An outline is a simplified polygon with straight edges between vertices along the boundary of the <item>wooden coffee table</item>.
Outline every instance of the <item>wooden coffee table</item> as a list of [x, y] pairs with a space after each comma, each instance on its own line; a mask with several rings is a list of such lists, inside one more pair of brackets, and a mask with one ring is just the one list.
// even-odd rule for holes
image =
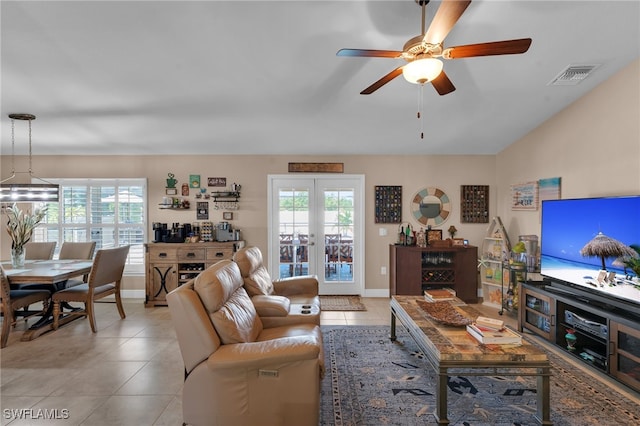
[[[415, 296], [392, 296], [390, 304], [391, 312], [391, 340], [396, 341], [396, 319], [400, 321], [429, 361], [437, 374], [436, 401], [436, 417], [440, 426], [449, 424], [447, 417], [448, 375], [481, 376], [537, 376], [537, 405], [536, 420], [543, 425], [552, 425], [550, 418], [550, 386], [551, 366], [546, 353], [524, 341], [522, 345], [483, 345], [467, 333], [464, 326], [447, 326], [429, 318], [416, 302], [425, 298]], [[472, 307], [467, 305], [456, 306], [466, 317], [475, 318], [481, 314]]]

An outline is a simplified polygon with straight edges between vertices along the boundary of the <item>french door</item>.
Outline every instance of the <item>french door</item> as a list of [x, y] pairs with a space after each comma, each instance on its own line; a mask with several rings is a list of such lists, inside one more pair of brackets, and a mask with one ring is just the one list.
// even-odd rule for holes
[[308, 175], [301, 177], [286, 175], [271, 175], [269, 179], [269, 267], [271, 276], [282, 278], [311, 274], [318, 277], [320, 294], [362, 294], [364, 288], [363, 281], [363, 229], [362, 218], [364, 177], [360, 175], [350, 175], [328, 176]]

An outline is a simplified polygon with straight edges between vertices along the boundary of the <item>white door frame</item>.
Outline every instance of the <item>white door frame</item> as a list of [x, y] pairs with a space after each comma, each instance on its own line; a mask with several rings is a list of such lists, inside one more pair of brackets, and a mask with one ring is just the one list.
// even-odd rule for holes
[[[272, 277], [279, 276], [278, 268], [279, 260], [279, 230], [276, 226], [278, 218], [273, 211], [275, 204], [273, 189], [275, 180], [289, 180], [293, 183], [297, 180], [310, 180], [326, 182], [345, 180], [353, 180], [354, 194], [354, 216], [353, 279], [353, 284], [345, 288], [344, 282], [324, 282], [324, 268], [318, 273], [315, 269], [309, 272], [317, 275], [320, 283], [321, 294], [364, 294], [364, 249], [365, 245], [364, 220], [364, 195], [365, 179], [364, 175], [334, 174], [303, 174], [299, 176], [286, 174], [284, 175], [268, 175], [268, 223], [269, 271]], [[324, 265], [324, 238], [316, 238], [315, 245], [315, 265]], [[309, 225], [318, 230], [322, 229], [323, 221], [322, 215], [315, 215], [314, 223]], [[318, 200], [321, 194], [316, 193], [313, 205], [318, 206]]]

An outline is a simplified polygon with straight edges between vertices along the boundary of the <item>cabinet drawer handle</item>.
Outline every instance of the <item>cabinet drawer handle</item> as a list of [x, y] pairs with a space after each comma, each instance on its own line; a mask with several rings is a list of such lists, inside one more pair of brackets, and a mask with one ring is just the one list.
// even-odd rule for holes
[[218, 252], [214, 255], [217, 257], [223, 257], [224, 255], [224, 253], [222, 252]]
[[186, 254], [186, 258], [187, 257], [191, 258], [196, 257], [195, 253], [191, 252], [190, 252]]
[[167, 253], [161, 252], [163, 253], [159, 253], [158, 256], [158, 257], [162, 258], [166, 258], [167, 257]]

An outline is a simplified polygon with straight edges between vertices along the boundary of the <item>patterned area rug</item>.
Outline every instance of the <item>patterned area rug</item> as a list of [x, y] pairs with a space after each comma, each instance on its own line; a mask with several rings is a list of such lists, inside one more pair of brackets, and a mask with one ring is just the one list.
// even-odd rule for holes
[[360, 296], [326, 295], [320, 296], [321, 310], [328, 311], [366, 311], [366, 307], [362, 302]]
[[[350, 426], [359, 425], [436, 425], [434, 413], [436, 375], [411, 338], [400, 326], [397, 330], [398, 338], [395, 344], [389, 340], [389, 326], [322, 326], [327, 373], [322, 384], [320, 425]], [[536, 385], [534, 377], [506, 376], [487, 377], [475, 376], [449, 377], [448, 416], [452, 425], [537, 425], [534, 415], [536, 411]], [[548, 353], [553, 366], [551, 382], [551, 419], [556, 426], [569, 425], [640, 425], [640, 407], [637, 400], [631, 400], [624, 395], [581, 372], [557, 355]]]

